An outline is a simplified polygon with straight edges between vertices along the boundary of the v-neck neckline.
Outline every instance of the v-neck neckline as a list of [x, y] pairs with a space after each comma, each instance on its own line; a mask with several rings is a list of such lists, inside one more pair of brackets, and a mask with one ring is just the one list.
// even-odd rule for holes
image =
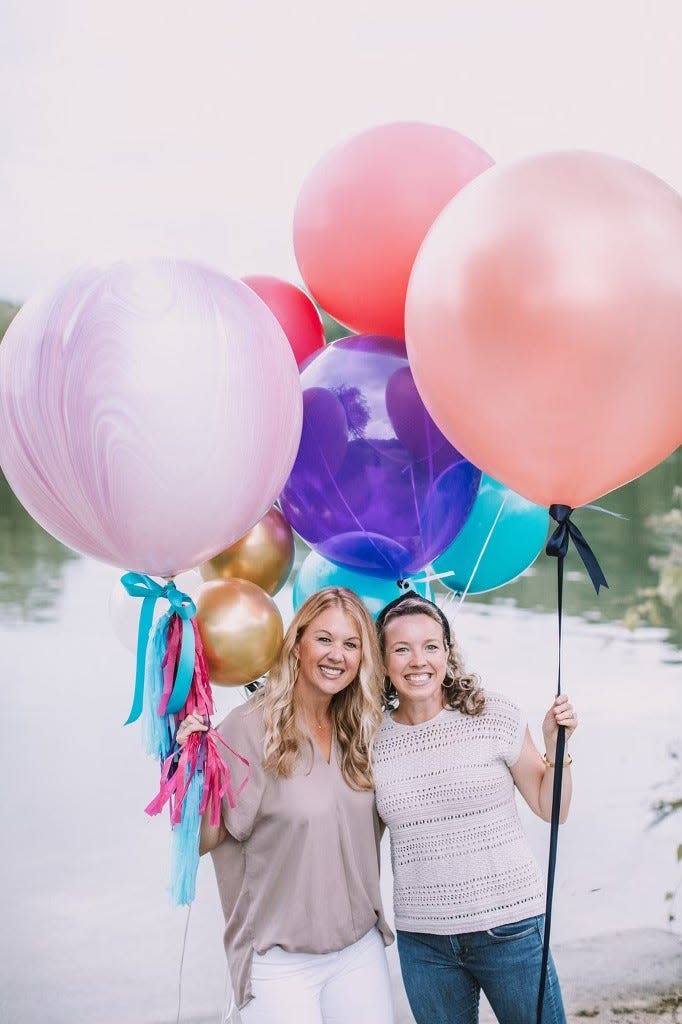
[[336, 734], [336, 728], [335, 723], [332, 719], [332, 732], [329, 755], [329, 761], [325, 756], [324, 751], [313, 734], [307, 722], [305, 724], [306, 730], [313, 746], [314, 756], [319, 758], [325, 766], [331, 768], [335, 758]]

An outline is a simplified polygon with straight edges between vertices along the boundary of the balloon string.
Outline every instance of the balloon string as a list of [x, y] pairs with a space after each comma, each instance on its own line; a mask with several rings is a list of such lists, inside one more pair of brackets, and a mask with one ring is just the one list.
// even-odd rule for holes
[[504, 496], [497, 513], [488, 533], [466, 585], [459, 601], [460, 608], [465, 599], [478, 569], [484, 554], [492, 537], [494, 530], [501, 515], [507, 500], [509, 491]]
[[[416, 484], [414, 470], [414, 466], [410, 464], [409, 469], [411, 482], [414, 501], [414, 508], [418, 523], [420, 520], [420, 510], [419, 501], [417, 495]], [[424, 537], [422, 530], [419, 530], [419, 539], [421, 546], [422, 558], [423, 556], [425, 563], [428, 559], [428, 556], [426, 555]]]
[[[387, 558], [362, 524], [344, 495], [331, 469], [319, 443], [318, 448], [320, 457], [327, 472], [329, 482], [334, 489], [340, 502], [365, 538], [374, 549], [381, 560], [390, 568], [390, 564]], [[313, 439], [317, 442], [317, 436]]]
[[178, 983], [178, 998], [176, 1024], [179, 1024], [181, 1013], [182, 986], [183, 968], [187, 942], [187, 938], [191, 911], [191, 903], [188, 907], [183, 939], [182, 950], [179, 968]]
[[610, 509], [607, 509], [601, 506], [591, 503], [580, 507], [582, 510], [583, 508], [601, 512], [616, 518], [627, 521], [629, 517]]
[[439, 573], [434, 573], [422, 576], [405, 578], [398, 581], [398, 586], [404, 589], [408, 589], [414, 584], [426, 583], [456, 575], [454, 569]]
[[[550, 936], [559, 829], [565, 748], [565, 726], [559, 726], [556, 746], [550, 824], [550, 842], [549, 846], [543, 945], [536, 1011], [536, 1024], [543, 1024], [543, 1008], [550, 950]], [[558, 640], [557, 695], [561, 695], [562, 639], [563, 588], [564, 576], [564, 555], [558, 555], [557, 560], [557, 592]]]

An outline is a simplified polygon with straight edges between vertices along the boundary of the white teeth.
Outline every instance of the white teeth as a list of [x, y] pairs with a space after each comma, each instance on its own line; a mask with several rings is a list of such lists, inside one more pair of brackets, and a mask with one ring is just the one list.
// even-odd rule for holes
[[405, 676], [406, 680], [414, 682], [427, 682], [430, 678], [430, 674], [411, 674]]
[[322, 673], [331, 678], [336, 678], [342, 674], [343, 670], [340, 668], [333, 668], [326, 666], [319, 666]]

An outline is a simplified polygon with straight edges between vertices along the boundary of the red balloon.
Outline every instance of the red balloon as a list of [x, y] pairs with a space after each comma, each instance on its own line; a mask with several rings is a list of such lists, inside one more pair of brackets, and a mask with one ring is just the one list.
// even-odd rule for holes
[[381, 125], [346, 140], [326, 155], [310, 173], [300, 192], [294, 218], [294, 246], [299, 269], [311, 293], [331, 315], [360, 334], [404, 337], [404, 303], [409, 276], [421, 242], [441, 210], [466, 184], [493, 164], [492, 158], [474, 142], [448, 127], [410, 122]]
[[288, 282], [272, 276], [262, 275], [253, 275], [242, 278], [243, 282], [255, 292], [266, 304], [279, 322], [287, 337], [299, 366], [314, 352], [323, 347], [325, 341], [323, 325], [319, 313], [310, 298], [300, 289]]

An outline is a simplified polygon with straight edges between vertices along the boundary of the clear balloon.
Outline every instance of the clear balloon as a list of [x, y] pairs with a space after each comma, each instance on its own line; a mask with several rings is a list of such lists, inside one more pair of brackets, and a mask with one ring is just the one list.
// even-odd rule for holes
[[247, 534], [225, 551], [215, 556], [199, 568], [204, 580], [237, 578], [251, 581], [271, 595], [277, 594], [288, 578], [293, 564], [295, 551], [293, 534], [291, 528], [280, 511], [274, 506]]
[[463, 190], [438, 217], [420, 251], [411, 276], [406, 307], [407, 344], [415, 380], [429, 412], [451, 442], [490, 475], [537, 504], [579, 506], [635, 478], [672, 453], [682, 439], [682, 198], [654, 175], [626, 161], [594, 152], [546, 153], [492, 169]]
[[[386, 605], [405, 591], [397, 585], [396, 581], [367, 576], [337, 565], [325, 559], [316, 552], [312, 551], [306, 557], [296, 575], [293, 588], [293, 606], [296, 611], [307, 598], [316, 592], [328, 586], [347, 588], [358, 595], [375, 618]], [[422, 596], [432, 600], [432, 591], [428, 582], [410, 581], [412, 588]]]
[[473, 508], [463, 528], [450, 546], [434, 561], [433, 568], [436, 573], [453, 573], [442, 578], [442, 583], [456, 592], [474, 594], [490, 591], [512, 581], [529, 567], [543, 550], [549, 526], [549, 515], [547, 509], [534, 504], [484, 474]]
[[69, 546], [104, 561], [155, 576], [169, 576], [202, 563], [240, 538], [271, 507], [293, 464], [300, 436], [301, 394], [297, 367], [284, 333], [271, 312], [246, 285], [203, 267], [183, 262], [157, 261], [145, 263], [121, 263], [77, 271], [51, 292], [29, 300], [12, 323], [0, 348], [0, 461], [12, 489], [31, 515], [49, 532]]
[[262, 275], [252, 275], [242, 279], [268, 306], [282, 327], [288, 339], [297, 362], [299, 366], [325, 343], [324, 329], [321, 318], [314, 304], [302, 290], [288, 282], [272, 276]]
[[212, 682], [221, 685], [234, 686], [253, 681], [269, 670], [278, 654], [283, 640], [283, 623], [278, 609], [272, 598], [252, 582], [237, 579], [209, 581], [203, 584], [197, 598], [197, 622]]
[[294, 247], [301, 274], [312, 294], [333, 317], [359, 332], [404, 337], [404, 302], [409, 276], [421, 242], [440, 211], [465, 185], [492, 165], [493, 159], [472, 140], [447, 127], [415, 122], [378, 125], [341, 143], [328, 153], [309, 174], [299, 194], [294, 219]]
[[305, 419], [295, 466], [279, 500], [283, 513], [292, 526], [320, 555], [355, 572], [395, 580], [418, 573], [451, 542], [463, 525], [474, 501], [481, 474], [448, 443], [427, 414], [412, 379], [403, 342], [389, 338], [358, 336], [335, 341], [311, 359], [301, 373]]

